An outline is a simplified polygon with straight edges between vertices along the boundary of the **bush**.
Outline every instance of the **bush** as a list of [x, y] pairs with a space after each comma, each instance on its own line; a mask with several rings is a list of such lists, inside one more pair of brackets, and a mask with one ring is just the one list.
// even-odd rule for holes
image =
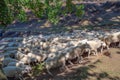
[[9, 4], [3, 0], [0, 0], [0, 12], [1, 10], [0, 15], [0, 24], [5, 25], [10, 24], [13, 20], [12, 14], [11, 13], [7, 4]]
[[44, 17], [50, 21], [51, 22], [55, 24], [57, 24], [59, 21], [60, 14], [65, 14], [69, 13], [70, 14], [75, 11], [76, 15], [80, 17], [84, 14], [84, 5], [76, 5], [72, 3], [72, 0], [66, 0], [66, 5], [65, 10], [62, 10], [62, 5], [63, 1], [61, 0], [0, 0], [0, 12], [1, 10], [0, 17], [0, 24], [5, 25], [7, 25], [11, 23], [15, 20], [23, 21], [23, 22], [27, 20], [27, 18], [26, 14], [25, 9], [29, 9], [30, 10], [34, 13], [36, 17], [40, 18]]
[[32, 70], [33, 69], [32, 75], [35, 76], [39, 75], [44, 68], [44, 64], [42, 63], [40, 64], [35, 65], [37, 66], [33, 66]]

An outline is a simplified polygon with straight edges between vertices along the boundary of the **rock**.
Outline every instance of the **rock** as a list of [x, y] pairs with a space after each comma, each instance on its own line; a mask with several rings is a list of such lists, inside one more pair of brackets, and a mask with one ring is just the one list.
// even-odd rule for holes
[[4, 38], [0, 41], [6, 41], [10, 42], [17, 41], [18, 42], [23, 40], [23, 38], [21, 37], [11, 37], [7, 38]]
[[0, 50], [2, 50], [7, 46], [3, 45], [1, 47], [0, 45]]
[[21, 34], [19, 32], [14, 32], [16, 33], [10, 36], [12, 37], [17, 37]]
[[92, 23], [88, 20], [84, 20], [81, 24], [83, 26], [87, 26], [91, 24]]
[[4, 30], [0, 29], [0, 37], [2, 37], [4, 33]]
[[20, 45], [20, 43], [16, 42], [11, 42], [7, 44], [7, 47], [16, 47]]
[[8, 37], [11, 36], [17, 32], [14, 31], [6, 31], [3, 35], [4, 37]]
[[7, 47], [2, 50], [8, 51], [17, 50], [19, 48], [17, 47]]

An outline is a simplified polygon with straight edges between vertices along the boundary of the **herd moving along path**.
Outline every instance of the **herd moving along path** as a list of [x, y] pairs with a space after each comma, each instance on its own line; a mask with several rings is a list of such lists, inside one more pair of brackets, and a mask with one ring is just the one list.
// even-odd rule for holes
[[34, 35], [26, 37], [19, 37], [7, 38], [3, 38], [0, 42], [0, 50], [1, 56], [0, 60], [2, 63], [2, 69], [4, 73], [8, 78], [12, 77], [21, 79], [21, 80], [23, 79], [23, 75], [27, 73], [28, 74], [32, 72], [32, 66], [34, 66], [37, 64], [43, 63], [44, 69], [46, 69], [49, 75], [50, 74], [52, 77], [52, 73], [49, 70], [53, 68], [59, 67], [67, 70], [68, 68], [66, 64], [66, 62], [73, 64], [71, 60], [76, 59], [77, 64], [81, 63], [82, 59], [84, 58], [83, 56], [87, 54], [86, 58], [87, 57], [88, 57], [92, 54], [96, 55], [101, 54], [104, 50], [108, 50], [110, 46], [111, 47], [120, 47], [120, 31], [118, 30], [111, 31], [107, 32], [99, 30], [99, 31], [78, 30], [76, 30], [72, 31], [74, 32], [66, 32], [57, 34], [43, 35], [42, 34], [38, 35]]

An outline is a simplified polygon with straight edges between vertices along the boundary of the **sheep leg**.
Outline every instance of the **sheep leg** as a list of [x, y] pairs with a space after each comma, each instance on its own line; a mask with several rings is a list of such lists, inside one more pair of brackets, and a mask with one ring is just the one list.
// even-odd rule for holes
[[68, 63], [70, 63], [70, 65], [75, 65], [69, 60], [68, 59]]
[[[21, 80], [24, 80], [23, 75], [18, 73], [16, 70], [16, 75], [18, 75], [18, 78]], [[17, 79], [17, 76], [15, 76], [16, 77]]]
[[24, 80], [24, 78], [23, 77], [19, 77], [20, 80]]
[[103, 46], [100, 51], [100, 54], [102, 54], [103, 48]]
[[106, 46], [107, 50], [109, 50], [109, 46], [108, 45]]
[[53, 77], [53, 74], [48, 70], [50, 69], [47, 69], [47, 73], [51, 76]]
[[120, 41], [118, 47], [119, 49], [120, 47]]
[[91, 52], [89, 49], [88, 54], [88, 58], [90, 56]]
[[77, 62], [80, 64], [82, 62], [83, 58], [84, 57], [80, 56]]
[[70, 69], [66, 66], [66, 62], [67, 61], [63, 62], [63, 65], [60, 70], [62, 71], [62, 69], [64, 69], [68, 71]]
[[95, 53], [98, 57], [97, 51], [98, 50], [94, 50]]

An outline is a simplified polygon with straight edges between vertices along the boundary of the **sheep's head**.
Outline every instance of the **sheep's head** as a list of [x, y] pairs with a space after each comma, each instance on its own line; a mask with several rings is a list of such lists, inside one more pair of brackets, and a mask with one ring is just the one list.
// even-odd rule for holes
[[106, 45], [110, 45], [112, 41], [112, 37], [114, 36], [110, 35], [108, 36], [106, 36], [99, 38], [101, 41], [105, 42]]
[[25, 72], [26, 70], [28, 74], [29, 73], [32, 71], [32, 67], [28, 65], [24, 65]]
[[85, 52], [87, 52], [91, 49], [90, 45], [86, 42], [87, 43], [83, 44], [83, 47], [82, 47]]
[[112, 41], [112, 37], [114, 36], [110, 35], [109, 36], [105, 38], [105, 43], [108, 45], [110, 45]]
[[106, 48], [107, 44], [105, 42], [101, 41], [101, 46], [104, 48]]
[[47, 54], [42, 54], [42, 60], [40, 61], [45, 61], [47, 58], [48, 57]]

